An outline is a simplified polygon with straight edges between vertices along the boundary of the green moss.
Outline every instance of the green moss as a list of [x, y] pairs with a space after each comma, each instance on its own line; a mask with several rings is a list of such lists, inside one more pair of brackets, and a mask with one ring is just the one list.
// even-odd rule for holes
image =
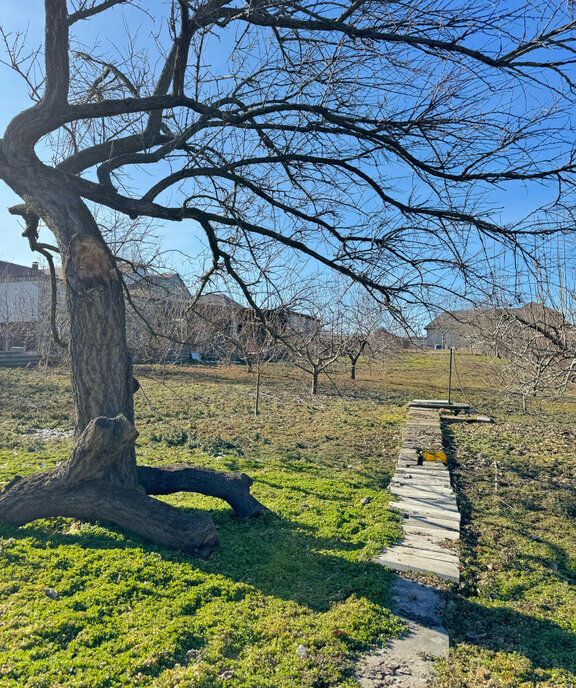
[[[389, 480], [403, 415], [397, 408], [382, 406], [377, 392], [362, 400], [346, 395], [311, 401], [277, 379], [263, 395], [263, 416], [252, 416], [250, 383], [233, 370], [203, 372], [149, 368], [137, 372], [146, 394], [137, 398], [142, 425], [137, 449], [142, 463], [189, 462], [211, 467], [247, 471], [254, 480], [253, 493], [274, 512], [245, 522], [234, 518], [226, 502], [198, 495], [178, 494], [165, 499], [181, 508], [210, 510], [219, 530], [221, 545], [207, 562], [156, 547], [117, 529], [60, 518], [36, 522], [20, 529], [0, 524], [0, 685], [7, 688], [153, 686], [264, 688], [354, 686], [351, 672], [355, 653], [400, 632], [401, 624], [387, 609], [390, 573], [369, 559], [399, 536], [399, 521], [387, 508], [390, 497], [383, 489]], [[0, 480], [50, 467], [66, 458], [72, 441], [44, 439], [38, 431], [48, 428], [69, 429], [72, 421], [54, 422], [55, 396], [71, 414], [69, 390], [62, 374], [16, 371], [17, 381], [10, 390], [21, 399], [40, 391], [45, 407], [4, 410], [1, 417]], [[11, 382], [12, 371], [0, 371], [0, 377]], [[57, 599], [50, 599], [43, 590], [57, 590]], [[382, 456], [382, 447], [390, 447], [390, 455]], [[297, 653], [298, 646], [305, 647], [305, 657]]]

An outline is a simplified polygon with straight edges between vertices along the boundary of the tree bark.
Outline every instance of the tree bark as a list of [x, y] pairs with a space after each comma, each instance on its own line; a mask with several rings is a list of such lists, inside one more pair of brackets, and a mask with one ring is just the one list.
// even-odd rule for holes
[[228, 502], [238, 517], [246, 517], [255, 516], [270, 511], [251, 495], [249, 491], [253, 482], [251, 478], [243, 473], [228, 473], [210, 469], [181, 465], [171, 466], [154, 467], [138, 466], [138, 475], [140, 483], [147, 494], [160, 495], [183, 491], [196, 492], [220, 498]]
[[315, 370], [314, 369], [312, 376], [312, 386], [311, 391], [312, 395], [316, 396], [318, 392], [318, 385], [319, 371]]
[[[70, 516], [81, 519], [109, 521], [167, 547], [180, 549], [194, 556], [207, 556], [218, 543], [216, 528], [208, 514], [190, 514], [148, 497], [139, 482], [134, 445], [137, 434], [134, 428], [133, 385], [132, 366], [126, 340], [125, 310], [121, 279], [113, 257], [85, 203], [70, 190], [63, 173], [44, 166], [31, 151], [23, 152], [16, 146], [11, 150], [4, 139], [0, 144], [0, 175], [26, 203], [26, 210], [41, 217], [56, 237], [64, 267], [66, 300], [70, 321], [71, 378], [76, 412], [75, 433], [76, 446], [68, 462], [58, 469], [14, 480], [0, 497], [0, 517], [17, 526], [41, 517]], [[227, 498], [241, 516], [265, 510], [248, 492], [249, 486], [244, 479], [231, 479], [231, 493], [226, 497], [225, 481], [220, 477], [221, 489], [208, 493]], [[185, 484], [199, 486], [188, 475], [185, 481], [180, 476], [173, 490], [166, 484], [162, 494], [186, 489]], [[204, 485], [213, 484], [204, 478]]]
[[259, 415], [260, 390], [261, 382], [261, 366], [262, 366], [260, 358], [258, 356], [257, 367], [256, 390], [254, 411], [256, 416]]

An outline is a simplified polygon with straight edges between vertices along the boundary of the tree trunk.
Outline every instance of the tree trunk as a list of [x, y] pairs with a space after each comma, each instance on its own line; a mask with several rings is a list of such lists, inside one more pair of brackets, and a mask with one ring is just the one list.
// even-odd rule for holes
[[256, 416], [259, 415], [260, 390], [261, 384], [261, 362], [260, 357], [258, 357], [257, 364], [257, 372], [256, 387], [255, 402], [254, 411]]
[[352, 361], [351, 370], [351, 376], [350, 374], [351, 380], [355, 380], [356, 378], [356, 361]]
[[312, 376], [313, 377], [312, 382], [312, 386], [311, 391], [312, 395], [316, 396], [318, 392], [318, 384], [319, 372], [318, 370], [314, 370]]
[[[187, 513], [148, 497], [139, 482], [134, 445], [137, 434], [134, 427], [132, 366], [126, 340], [125, 307], [120, 274], [92, 216], [82, 200], [68, 189], [65, 175], [44, 166], [32, 153], [19, 157], [22, 151], [9, 149], [4, 139], [0, 148], [0, 175], [26, 203], [26, 213], [36, 213], [52, 231], [58, 243], [65, 275], [66, 302], [70, 320], [71, 381], [75, 405], [75, 448], [67, 464], [55, 470], [13, 480], [0, 496], [0, 517], [18, 526], [36, 518], [61, 515], [90, 520], [110, 521], [165, 546], [180, 549], [196, 556], [205, 556], [213, 550], [218, 540], [215, 527], [208, 515]], [[257, 500], [245, 498], [245, 512], [258, 513]], [[237, 484], [231, 480], [230, 503], [237, 502]], [[227, 498], [226, 489], [218, 495]]]

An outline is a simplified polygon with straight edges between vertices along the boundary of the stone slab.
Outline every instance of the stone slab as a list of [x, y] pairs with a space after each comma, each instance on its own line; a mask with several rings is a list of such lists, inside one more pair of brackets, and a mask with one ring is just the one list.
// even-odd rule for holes
[[441, 562], [455, 564], [457, 565], [459, 561], [458, 555], [452, 551], [444, 550], [419, 549], [414, 547], [410, 547], [406, 545], [397, 544], [385, 550], [379, 557], [388, 557], [392, 555], [397, 558], [408, 557], [415, 557], [424, 562], [428, 562], [431, 566], [435, 562]]
[[460, 535], [460, 524], [458, 521], [414, 514], [410, 514], [404, 521], [403, 526], [405, 532], [417, 530], [421, 532], [435, 531], [435, 537], [441, 533], [446, 533], [445, 537], [452, 539], [457, 539]]
[[397, 575], [391, 587], [391, 597], [395, 613], [405, 619], [419, 622], [432, 627], [443, 625], [438, 611], [444, 606], [444, 600], [433, 587]]
[[439, 486], [452, 488], [449, 473], [434, 470], [430, 471], [419, 471], [418, 468], [414, 469], [406, 467], [398, 467], [392, 481], [401, 482], [406, 485], [420, 485], [434, 487]]
[[456, 423], [454, 422], [465, 423], [494, 423], [494, 421], [491, 417], [484, 415], [463, 415], [461, 416], [444, 416], [444, 419], [450, 423]]
[[394, 477], [389, 484], [396, 484], [409, 487], [410, 485], [419, 486], [442, 487], [448, 489], [452, 489], [449, 474], [436, 472], [432, 474], [420, 471], [405, 471], [397, 470]]
[[390, 491], [396, 498], [396, 502], [400, 502], [412, 506], [420, 506], [425, 509], [433, 509], [454, 511], [458, 511], [457, 501], [453, 494], [448, 494], [444, 496], [434, 495], [415, 489], [408, 491], [403, 488], [397, 488]]
[[410, 490], [427, 491], [434, 495], [437, 491], [442, 490], [444, 494], [453, 496], [454, 493], [449, 482], [445, 481], [431, 481], [416, 478], [404, 479], [395, 478], [389, 483], [388, 490], [394, 494], [400, 494], [397, 490]]
[[397, 544], [400, 546], [408, 547], [414, 549], [430, 550], [436, 552], [446, 552], [454, 556], [458, 557], [458, 554], [456, 550], [445, 546], [446, 538], [441, 537], [437, 538], [415, 532], [407, 533]]
[[449, 484], [438, 484], [434, 485], [426, 484], [420, 484], [410, 481], [406, 481], [401, 484], [394, 484], [389, 486], [389, 491], [396, 495], [414, 498], [421, 498], [427, 500], [435, 500], [437, 499], [441, 501], [449, 499], [456, 504], [456, 499], [452, 490]]
[[396, 496], [396, 501], [415, 507], [420, 506], [425, 509], [436, 509], [441, 510], [458, 511], [457, 501], [453, 494], [447, 494], [443, 496], [437, 495], [433, 495], [428, 492], [416, 489], [408, 490], [404, 488], [392, 488], [391, 493]]
[[408, 468], [414, 469], [419, 467], [425, 470], [434, 471], [447, 471], [446, 465], [442, 462], [438, 461], [429, 461], [420, 463], [415, 459], [406, 459], [401, 457], [398, 461], [397, 466], [401, 468], [403, 467]]
[[417, 460], [419, 456], [419, 452], [413, 448], [408, 449], [401, 449], [399, 453], [399, 460]]
[[448, 580], [459, 581], [460, 575], [457, 559], [448, 559], [423, 550], [411, 550], [410, 548], [394, 547], [389, 549], [374, 559], [374, 561], [393, 570], [401, 572], [406, 572], [433, 573], [439, 577]]
[[448, 400], [435, 400], [415, 399], [408, 404], [408, 409], [419, 408], [441, 409], [445, 408], [455, 410], [467, 410], [471, 408], [470, 404], [462, 403], [448, 403]]
[[400, 459], [397, 463], [397, 469], [405, 473], [422, 474], [428, 473], [432, 475], [440, 468], [440, 473], [444, 473], [449, 478], [449, 472], [447, 468], [447, 465], [441, 462], [424, 462], [420, 463], [409, 460], [404, 460]]
[[437, 470], [438, 465], [444, 470], [439, 472], [445, 474], [445, 477], [449, 479], [450, 475], [446, 465], [440, 462], [425, 462], [425, 463], [407, 466], [402, 464], [411, 462], [407, 461], [403, 461], [399, 460], [397, 466], [397, 470], [403, 473], [407, 473], [415, 475], [426, 475], [427, 473], [432, 476], [439, 477]]
[[390, 686], [396, 688], [423, 688], [430, 686], [435, 674], [433, 661], [436, 657], [447, 658], [449, 649], [449, 636], [442, 626], [431, 627], [408, 621], [406, 634], [401, 638], [392, 640], [387, 646], [364, 658], [355, 675], [362, 688], [382, 688]]
[[409, 521], [405, 521], [403, 525], [403, 530], [407, 537], [413, 535], [425, 537], [432, 537], [436, 541], [450, 540], [455, 541], [459, 539], [460, 535], [459, 529], [447, 528], [442, 529], [430, 527], [423, 527], [420, 525], [410, 525]]
[[440, 504], [433, 506], [421, 500], [411, 500], [408, 498], [402, 498], [401, 500], [390, 502], [390, 507], [412, 516], [414, 515], [433, 520], [438, 519], [450, 521], [455, 521], [460, 524], [461, 517], [457, 507], [450, 504]]

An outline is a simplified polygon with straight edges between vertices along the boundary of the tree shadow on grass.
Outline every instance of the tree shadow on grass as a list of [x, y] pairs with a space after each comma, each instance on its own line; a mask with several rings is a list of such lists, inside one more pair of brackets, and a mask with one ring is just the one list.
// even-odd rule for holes
[[33, 523], [21, 529], [0, 522], [0, 537], [18, 539], [33, 538], [35, 545], [47, 550], [66, 545], [76, 545], [86, 549], [121, 550], [137, 547], [147, 552], [160, 552], [163, 561], [186, 562], [192, 567], [207, 574], [223, 575], [234, 581], [253, 586], [265, 594], [305, 606], [317, 612], [325, 612], [334, 603], [356, 595], [382, 606], [387, 605], [387, 593], [393, 574], [380, 565], [369, 561], [359, 561], [354, 553], [363, 546], [338, 538], [318, 536], [312, 527], [288, 521], [274, 514], [266, 514], [254, 519], [241, 520], [234, 517], [230, 510], [213, 513], [220, 535], [220, 546], [207, 560], [192, 559], [183, 553], [167, 550], [113, 526], [106, 529], [98, 528], [93, 532], [72, 534], [61, 531], [70, 522], [66, 519], [52, 519]]
[[[486, 606], [475, 601], [459, 596], [453, 596], [454, 605], [445, 620], [451, 639], [451, 644], [462, 642], [473, 643], [490, 651], [520, 654], [529, 659], [535, 669], [539, 668], [544, 670], [557, 669], [565, 670], [576, 674], [576, 634], [551, 621], [515, 611], [507, 607]], [[472, 633], [476, 640], [470, 639]]]
[[[333, 604], [355, 595], [383, 607], [389, 606], [388, 591], [394, 575], [381, 565], [368, 561], [357, 561], [355, 553], [359, 545], [338, 538], [319, 536], [312, 527], [292, 522], [273, 514], [243, 521], [237, 520], [228, 512], [219, 512], [214, 515], [220, 529], [221, 545], [208, 560], [189, 559], [183, 554], [162, 549], [119, 530], [98, 530], [94, 533], [67, 534], [60, 532], [55, 522], [43, 522], [18, 529], [4, 524], [0, 525], [0, 536], [21, 539], [31, 537], [37, 546], [47, 549], [68, 545], [78, 545], [84, 548], [125, 550], [135, 546], [149, 552], [160, 552], [163, 562], [188, 562], [193, 569], [204, 573], [225, 576], [233, 581], [253, 586], [266, 595], [297, 603], [317, 612], [326, 612]], [[448, 597], [453, 603], [445, 616], [452, 642], [471, 642], [467, 634], [487, 634], [475, 643], [489, 650], [520, 654], [529, 659], [535, 669], [562, 669], [576, 673], [576, 634], [551, 621], [502, 607], [484, 605], [480, 602], [449, 592]]]
[[[548, 569], [551, 577], [560, 576], [566, 584], [574, 584], [569, 550], [542, 537], [534, 537], [528, 528], [523, 528], [518, 513], [512, 523], [495, 522], [485, 515], [480, 523], [473, 523], [473, 503], [466, 494], [462, 473], [455, 455], [455, 435], [449, 425], [443, 424], [443, 435], [460, 511], [462, 515], [463, 534], [467, 547], [471, 552], [479, 543], [480, 534], [477, 529], [490, 528], [495, 532], [510, 531], [518, 538], [529, 538], [546, 546], [550, 553], [550, 557], [521, 552], [515, 552], [515, 570], [525, 573], [516, 586], [507, 585], [505, 598], [498, 600], [498, 591], [495, 601], [471, 598], [448, 592], [448, 597], [453, 604], [448, 607], [445, 621], [453, 643], [473, 643], [489, 651], [515, 653], [529, 659], [534, 669], [558, 669], [576, 673], [576, 633], [568, 628], [570, 620], [566, 617], [566, 627], [540, 616], [529, 614], [515, 610], [512, 606], [516, 597], [520, 598], [535, 585], [530, 573], [539, 571], [538, 576], [544, 576], [549, 559], [555, 561], [559, 570]], [[475, 525], [476, 529], [469, 529], [469, 525]]]

